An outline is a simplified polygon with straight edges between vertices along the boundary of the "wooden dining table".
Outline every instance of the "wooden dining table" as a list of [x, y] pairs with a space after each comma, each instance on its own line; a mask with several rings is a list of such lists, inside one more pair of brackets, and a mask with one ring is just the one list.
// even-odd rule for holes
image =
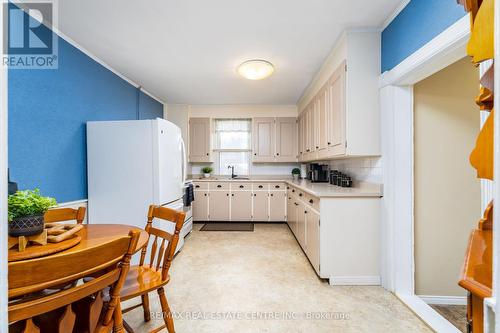
[[[36, 252], [45, 251], [44, 255], [51, 255], [81, 251], [98, 246], [128, 235], [130, 230], [136, 230], [140, 231], [140, 236], [135, 251], [136, 254], [148, 241], [148, 233], [144, 230], [134, 226], [118, 224], [87, 224], [75, 234], [81, 238], [80, 242], [73, 246], [62, 251], [54, 252], [54, 250], [58, 243], [49, 243], [44, 246], [36, 246], [27, 247], [23, 255], [36, 254]], [[18, 261], [13, 259], [19, 254], [18, 250], [15, 248], [9, 250], [9, 262]], [[29, 261], [33, 259], [25, 259]]]

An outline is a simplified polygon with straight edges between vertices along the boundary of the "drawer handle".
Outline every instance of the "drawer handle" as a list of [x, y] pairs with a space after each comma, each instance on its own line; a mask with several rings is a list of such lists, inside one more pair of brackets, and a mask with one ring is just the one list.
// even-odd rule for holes
[[244, 186], [242, 185], [240, 185], [239, 188], [244, 188]]
[[313, 202], [314, 202], [312, 198], [311, 200], [310, 198], [309, 203], [313, 204]]
[[257, 153], [254, 153], [254, 156], [257, 156]]
[[304, 211], [305, 214], [309, 213], [307, 212], [309, 211]]
[[253, 194], [255, 198], [256, 195], [257, 194]]
[[271, 195], [272, 196], [273, 196], [272, 192]]
[[263, 185], [259, 185], [258, 188], [263, 188]]
[[280, 186], [279, 185], [275, 185], [275, 188], [280, 188]]
[[207, 196], [207, 193], [205, 193], [204, 196]]
[[288, 189], [289, 189], [288, 185], [287, 188]]
[[331, 145], [331, 142], [326, 143], [329, 145]]
[[209, 156], [209, 153], [206, 153], [207, 156]]
[[278, 156], [279, 156], [279, 153], [275, 154]]
[[232, 195], [234, 198], [234, 193]]
[[298, 206], [298, 203], [293, 203], [297, 206]]
[[227, 193], [227, 196], [229, 196], [229, 193]]
[[304, 194], [300, 193], [299, 192], [299, 196], [302, 196]]
[[295, 189], [292, 189], [293, 194], [295, 191]]
[[195, 188], [200, 188], [200, 186], [198, 185], [196, 185]]
[[217, 185], [217, 188], [221, 188], [223, 186], [221, 185]]

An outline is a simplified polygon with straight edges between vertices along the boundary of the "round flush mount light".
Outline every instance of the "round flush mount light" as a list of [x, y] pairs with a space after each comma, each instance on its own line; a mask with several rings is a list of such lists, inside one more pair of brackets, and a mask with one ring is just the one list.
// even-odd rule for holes
[[245, 78], [251, 80], [260, 80], [268, 77], [273, 74], [274, 70], [274, 66], [268, 61], [255, 59], [256, 60], [250, 60], [246, 61], [239, 65], [237, 70], [240, 75]]

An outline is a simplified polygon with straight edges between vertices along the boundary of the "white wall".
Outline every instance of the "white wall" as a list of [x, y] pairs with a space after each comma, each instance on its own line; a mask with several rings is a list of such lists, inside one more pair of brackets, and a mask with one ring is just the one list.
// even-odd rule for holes
[[224, 118], [241, 118], [264, 117], [296, 117], [298, 114], [296, 105], [191, 105], [189, 108], [189, 117], [201, 117]]

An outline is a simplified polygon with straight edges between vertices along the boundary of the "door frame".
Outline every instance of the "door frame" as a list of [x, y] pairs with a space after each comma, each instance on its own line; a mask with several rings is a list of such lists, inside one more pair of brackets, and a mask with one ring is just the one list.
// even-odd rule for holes
[[389, 71], [380, 75], [380, 85], [381, 129], [384, 194], [381, 212], [382, 230], [381, 237], [382, 251], [381, 274], [383, 287], [391, 291], [433, 329], [439, 332], [458, 332], [460, 331], [415, 294], [414, 274], [415, 270], [414, 253], [414, 183], [413, 88], [414, 84], [450, 65], [466, 56], [466, 47], [470, 34], [470, 18], [466, 15]]

